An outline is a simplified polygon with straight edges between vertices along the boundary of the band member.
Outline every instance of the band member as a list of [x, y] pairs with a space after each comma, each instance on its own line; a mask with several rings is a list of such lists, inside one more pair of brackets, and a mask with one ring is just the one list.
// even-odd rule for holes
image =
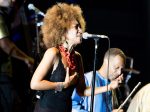
[[[114, 110], [113, 105], [115, 105], [118, 103], [116, 99], [116, 95], [114, 91], [117, 87], [118, 88], [120, 83], [122, 83], [123, 77], [123, 70], [125, 66], [126, 61], [126, 57], [122, 50], [121, 50], [117, 48], [110, 48], [105, 54], [102, 66], [96, 71], [96, 75], [95, 86], [100, 88], [102, 94], [98, 94], [94, 96], [94, 105], [93, 112], [114, 112], [118, 110], [116, 109], [115, 108]], [[90, 112], [91, 96], [85, 97], [80, 97], [77, 93], [75, 89], [72, 96], [72, 108], [73, 106], [72, 112]], [[91, 83], [92, 81], [93, 71], [89, 71], [91, 72], [85, 73], [85, 79], [86, 85], [87, 87], [91, 87], [92, 83]], [[121, 112], [124, 110], [120, 109], [119, 112]]]

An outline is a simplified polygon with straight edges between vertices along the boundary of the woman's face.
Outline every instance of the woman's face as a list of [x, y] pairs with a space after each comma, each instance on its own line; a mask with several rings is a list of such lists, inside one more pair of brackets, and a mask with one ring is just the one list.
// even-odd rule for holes
[[71, 22], [71, 24], [70, 28], [67, 32], [66, 37], [68, 43], [69, 41], [69, 44], [76, 45], [81, 43], [82, 41], [82, 30], [80, 25], [79, 22], [78, 22], [75, 20]]

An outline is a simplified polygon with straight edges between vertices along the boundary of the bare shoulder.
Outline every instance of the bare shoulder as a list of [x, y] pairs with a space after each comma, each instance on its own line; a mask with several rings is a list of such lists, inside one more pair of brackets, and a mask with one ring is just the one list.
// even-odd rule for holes
[[48, 48], [45, 52], [43, 58], [44, 59], [48, 61], [48, 60], [52, 61], [51, 60], [55, 61], [54, 60], [58, 59], [59, 55], [59, 50], [55, 47], [51, 47], [53, 48]]
[[44, 55], [49, 56], [55, 56], [59, 54], [59, 50], [55, 47], [51, 47], [53, 48], [49, 48], [46, 50]]

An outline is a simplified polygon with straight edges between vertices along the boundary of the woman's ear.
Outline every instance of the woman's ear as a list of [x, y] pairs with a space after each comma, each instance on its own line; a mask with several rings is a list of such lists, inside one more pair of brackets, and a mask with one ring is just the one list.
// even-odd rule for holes
[[62, 36], [62, 42], [66, 42], [67, 38], [66, 40], [66, 36]]

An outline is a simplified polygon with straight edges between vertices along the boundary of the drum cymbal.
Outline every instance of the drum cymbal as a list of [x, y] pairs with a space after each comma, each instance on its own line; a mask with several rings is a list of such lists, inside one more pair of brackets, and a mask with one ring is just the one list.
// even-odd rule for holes
[[126, 68], [122, 71], [129, 72], [136, 74], [140, 74], [140, 71], [138, 70], [136, 70], [132, 68]]

